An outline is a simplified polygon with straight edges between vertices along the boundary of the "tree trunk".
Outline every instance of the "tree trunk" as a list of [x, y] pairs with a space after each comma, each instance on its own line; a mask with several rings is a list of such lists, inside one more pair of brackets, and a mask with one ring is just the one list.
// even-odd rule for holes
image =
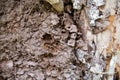
[[120, 80], [119, 75], [120, 77], [120, 60], [119, 62], [120, 56], [120, 0], [1, 0], [0, 7], [0, 80]]

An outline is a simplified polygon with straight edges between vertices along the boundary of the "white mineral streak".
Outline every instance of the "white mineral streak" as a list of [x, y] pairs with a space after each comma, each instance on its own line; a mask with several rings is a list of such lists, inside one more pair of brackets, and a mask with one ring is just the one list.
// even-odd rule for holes
[[[114, 24], [115, 28], [116, 26], [116, 31], [115, 36], [114, 36], [118, 45], [120, 45], [120, 17], [119, 19], [120, 16], [116, 16]], [[119, 61], [120, 57], [120, 53], [119, 52], [117, 60], [117, 63], [120, 67], [120, 59]]]
[[94, 33], [93, 35], [92, 32], [88, 30], [87, 29], [87, 34], [86, 35], [87, 39], [89, 42], [93, 41], [94, 37]]
[[[111, 59], [109, 67], [109, 73], [114, 73], [115, 71], [115, 67], [118, 55], [119, 53], [120, 55], [120, 52], [118, 51], [116, 52], [115, 52]], [[114, 75], [109, 75], [108, 78], [108, 80], [113, 80]]]
[[[89, 11], [89, 15], [88, 13], [90, 20], [90, 26], [95, 26], [95, 21], [98, 19], [102, 18], [104, 16], [100, 15], [99, 16], [100, 9], [99, 11], [98, 7], [104, 5], [105, 4], [104, 0], [92, 0], [88, 2], [91, 3]], [[94, 3], [94, 7], [93, 5]]]
[[117, 63], [120, 67], [120, 54], [119, 52], [117, 60]]
[[114, 37], [115, 37], [118, 44], [120, 45], [120, 17], [119, 19], [120, 16], [116, 16], [115, 21], [114, 23], [113, 23], [116, 28], [116, 32]]
[[115, 15], [117, 3], [117, 0], [106, 0], [106, 2], [104, 12], [105, 14], [108, 10], [110, 13], [110, 15]]
[[93, 80], [102, 80], [100, 78], [103, 76], [100, 74], [96, 75], [95, 73], [102, 72], [103, 70], [102, 66], [99, 64], [95, 64], [96, 65], [90, 68], [91, 73], [92, 71], [94, 75], [93, 76]]
[[82, 63], [86, 63], [85, 56], [88, 54], [86, 52], [79, 49], [78, 48], [76, 53], [78, 57], [78, 58]]
[[90, 24], [91, 26], [95, 26], [95, 21], [98, 19], [102, 18], [102, 14], [100, 17], [99, 15], [99, 11], [97, 7], [95, 6], [96, 7], [92, 6], [91, 5], [89, 12]]
[[76, 9], [80, 10], [81, 8], [81, 4], [80, 0], [73, 0], [73, 8]]
[[106, 50], [109, 45], [110, 42], [112, 38], [111, 34], [112, 36], [111, 31], [107, 30], [94, 36], [94, 41], [96, 45], [97, 50], [96, 51], [96, 55], [95, 53], [96, 57], [100, 55], [100, 53], [101, 53], [105, 50]]

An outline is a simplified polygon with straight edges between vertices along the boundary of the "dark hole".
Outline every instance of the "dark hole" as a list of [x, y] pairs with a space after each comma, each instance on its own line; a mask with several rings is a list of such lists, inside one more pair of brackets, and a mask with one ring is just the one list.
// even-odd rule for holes
[[82, 71], [82, 75], [85, 76], [85, 73], [83, 69]]
[[67, 28], [71, 28], [69, 27], [71, 26], [67, 27]]
[[61, 68], [58, 67], [58, 71], [61, 72]]
[[39, 12], [39, 4], [36, 4], [32, 10], [31, 13], [38, 12]]
[[100, 11], [99, 14], [99, 16], [103, 15], [102, 11]]
[[4, 76], [0, 76], [0, 80], [6, 80], [2, 77]]
[[54, 44], [59, 45], [60, 41], [59, 42], [58, 40], [54, 42], [56, 43]]
[[61, 31], [61, 33], [67, 33], [65, 31]]
[[40, 56], [44, 57], [51, 57], [55, 56], [51, 53], [46, 53]]
[[45, 40], [51, 40], [52, 38], [52, 36], [50, 34], [46, 33], [44, 34], [42, 39]]
[[4, 15], [4, 12], [0, 12], [0, 16]]
[[73, 60], [72, 63], [74, 65], [78, 64], [77, 63], [76, 60]]
[[77, 34], [77, 36], [76, 40], [78, 40], [83, 37], [82, 36], [81, 34]]
[[119, 73], [117, 73], [119, 72], [115, 73], [114, 78], [113, 80], [119, 80]]
[[13, 0], [16, 1], [20, 2], [20, 0]]

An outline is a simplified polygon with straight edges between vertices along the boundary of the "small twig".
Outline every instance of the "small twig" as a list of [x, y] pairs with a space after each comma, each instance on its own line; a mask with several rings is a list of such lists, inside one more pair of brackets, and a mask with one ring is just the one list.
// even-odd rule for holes
[[30, 9], [28, 14], [31, 14], [32, 11], [37, 4], [39, 4], [39, 0], [36, 0], [35, 4], [30, 8], [32, 9]]
[[100, 74], [105, 75], [103, 74], [109, 75], [113, 75], [117, 72], [109, 73], [111, 72], [91, 72], [95, 74]]

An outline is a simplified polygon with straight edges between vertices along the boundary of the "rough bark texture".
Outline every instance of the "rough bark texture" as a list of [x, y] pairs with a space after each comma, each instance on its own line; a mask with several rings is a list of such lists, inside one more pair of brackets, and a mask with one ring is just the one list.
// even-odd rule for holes
[[[2, 0], [0, 2], [0, 80], [120, 80], [119, 75], [120, 77], [120, 52], [119, 54], [120, 46], [120, 0], [64, 0], [58, 4], [49, 2], [52, 1], [60, 1], [58, 0]], [[62, 6], [59, 11], [57, 6]]]

